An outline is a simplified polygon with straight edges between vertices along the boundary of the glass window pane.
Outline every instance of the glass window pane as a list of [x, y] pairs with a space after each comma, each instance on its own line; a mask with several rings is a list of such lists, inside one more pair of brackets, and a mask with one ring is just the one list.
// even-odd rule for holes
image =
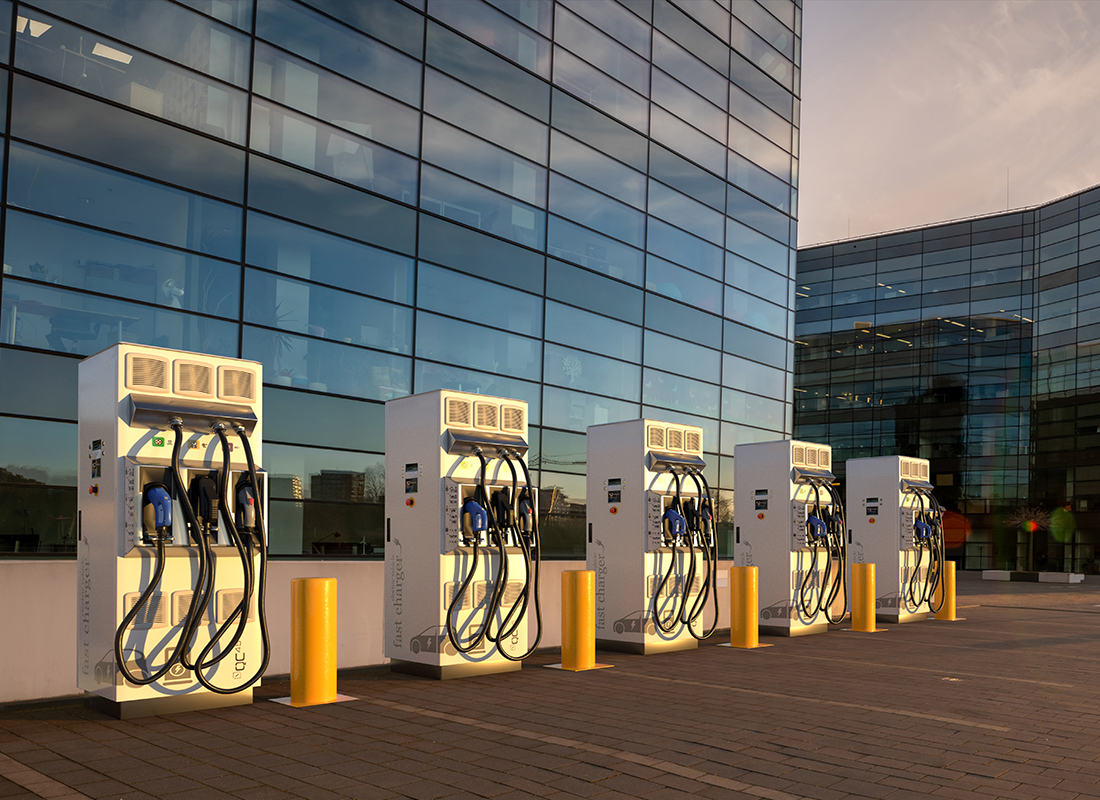
[[410, 393], [411, 359], [354, 346], [292, 335], [283, 331], [258, 328], [245, 325], [243, 334], [242, 357], [260, 362], [264, 365], [263, 378], [265, 383], [295, 387], [301, 389], [378, 400], [386, 400]]
[[646, 367], [644, 377], [643, 403], [693, 414], [717, 418], [719, 414], [720, 402], [720, 387], [704, 382], [687, 378], [680, 374], [671, 374], [652, 369]]
[[564, 5], [591, 23], [644, 57], [648, 58], [650, 53], [650, 28], [637, 17], [618, 4], [610, 3], [594, 3], [587, 0], [562, 0]]
[[589, 395], [561, 388], [546, 386], [543, 392], [543, 425], [584, 433], [590, 425], [640, 418], [639, 404], [604, 397]]
[[550, 182], [550, 208], [553, 212], [586, 226], [603, 232], [637, 247], [643, 246], [645, 233], [645, 217], [642, 212], [614, 201], [578, 183], [553, 173]]
[[185, 5], [227, 24], [231, 25], [247, 32], [251, 30], [253, 12], [253, 0], [178, 0]]
[[529, 420], [533, 422], [541, 418], [541, 388], [539, 384], [459, 367], [428, 361], [418, 358], [415, 365], [415, 392], [419, 393], [441, 389], [475, 393], [520, 400], [528, 403]]
[[585, 553], [585, 510], [584, 499], [586, 489], [584, 476], [542, 471], [540, 475], [540, 498], [547, 498], [540, 505], [540, 535], [544, 552], [565, 558], [583, 560]]
[[[50, 423], [0, 417], [0, 432], [5, 438], [5, 445], [0, 450], [0, 474], [7, 478], [0, 482], [0, 505], [5, 511], [0, 517], [0, 554], [5, 555], [56, 558], [75, 554], [77, 542], [76, 477], [70, 465], [64, 464], [77, 449], [77, 425], [69, 423]], [[68, 459], [60, 457], [64, 452], [70, 452]]]
[[425, 76], [424, 110], [455, 125], [499, 144], [540, 164], [547, 162], [548, 131], [545, 125], [500, 102], [438, 72], [428, 69]]
[[0, 317], [0, 343], [58, 352], [91, 355], [121, 341], [220, 355], [236, 356], [238, 325], [227, 321], [187, 314], [159, 307], [141, 305], [37, 285], [9, 278], [4, 281], [2, 313]]
[[788, 212], [791, 205], [790, 201], [791, 189], [789, 185], [731, 149], [728, 153], [729, 159], [729, 182], [762, 199], [781, 211]]
[[726, 219], [726, 229], [727, 237], [726, 246], [729, 250], [778, 272], [786, 272], [791, 250], [786, 244], [778, 242], [732, 219]]
[[[793, 16], [789, 24], [785, 25], [752, 0], [733, 0], [733, 13], [757, 33], [769, 44], [790, 59], [795, 59], [795, 38], [793, 34]], [[794, 4], [786, 0], [781, 0], [784, 5], [793, 12]], [[776, 6], [780, 3], [766, 3], [765, 5]], [[783, 12], [775, 10], [777, 16]]]
[[647, 61], [624, 47], [559, 4], [556, 8], [555, 39], [588, 63], [642, 95], [648, 95], [650, 71]]
[[350, 293], [250, 269], [246, 273], [244, 320], [249, 323], [405, 354], [411, 354], [412, 326], [412, 309]]
[[529, 27], [479, 0], [431, 0], [428, 6], [428, 14], [512, 61], [545, 78], [550, 78], [550, 41], [538, 35]]
[[732, 21], [730, 44], [735, 50], [742, 54], [752, 63], [787, 89], [793, 91], [795, 87], [795, 68], [792, 62], [776, 50], [749, 28], [735, 18]]
[[167, 0], [144, 0], [139, 3], [104, 3], [97, 0], [42, 0], [35, 3], [41, 9], [169, 59], [185, 66], [245, 88], [248, 83], [248, 58], [250, 43], [247, 35]]
[[554, 83], [584, 101], [644, 133], [648, 131], [647, 101], [644, 96], [633, 91], [560, 46], [554, 46]]
[[651, 179], [649, 183], [649, 213], [720, 246], [723, 242], [724, 234], [724, 218], [722, 214], [709, 207], [658, 182]]
[[366, 139], [257, 99], [253, 104], [250, 147], [254, 150], [403, 202], [411, 203], [416, 191], [416, 160], [372, 143]]
[[[265, 442], [292, 442], [298, 444], [359, 450], [384, 451], [384, 425], [385, 408], [383, 404], [319, 394], [307, 394], [287, 389], [268, 386], [263, 389], [263, 433]], [[302, 419], [310, 419], [310, 425], [302, 426]], [[355, 424], [348, 425], [348, 420], [355, 420]]]
[[654, 256], [647, 256], [646, 288], [676, 300], [682, 301], [716, 314], [721, 314], [722, 284]]
[[416, 211], [413, 209], [265, 158], [252, 156], [249, 174], [249, 191], [250, 205], [261, 210], [397, 251], [414, 253]]
[[[730, 55], [730, 77], [732, 82], [749, 94], [757, 98], [788, 121], [792, 121], [795, 115], [794, 111], [797, 105], [793, 103], [792, 93], [760, 70], [738, 52], [732, 51]], [[737, 105], [731, 97], [730, 109], [736, 109]]]
[[76, 422], [78, 410], [78, 366], [81, 359], [37, 352], [6, 348], [0, 351], [0, 385], [4, 386], [4, 392], [0, 393], [0, 412], [19, 415], [40, 416]]
[[730, 30], [730, 16], [724, 2], [722, 7], [712, 0], [670, 0], [715, 35], [725, 42], [729, 42]]
[[[792, 126], [788, 116], [776, 112], [744, 90], [732, 84], [729, 87], [730, 100], [729, 107], [732, 115], [783, 148], [791, 149]], [[787, 94], [788, 105], [790, 100]]]
[[530, 336], [540, 336], [542, 329], [542, 298], [421, 262], [418, 269], [417, 307], [432, 311], [462, 317], [473, 321]]
[[733, 253], [727, 253], [726, 283], [764, 298], [770, 301], [786, 304], [790, 289], [790, 281], [784, 276], [741, 258]]
[[413, 108], [306, 61], [294, 57], [258, 41], [256, 45], [254, 91], [272, 100], [356, 134], [361, 137], [382, 143], [413, 155], [419, 152], [419, 113]]
[[4, 263], [7, 274], [81, 290], [91, 291], [115, 297], [236, 319], [239, 313], [240, 269], [236, 265], [11, 210], [8, 215]]
[[776, 145], [731, 116], [729, 120], [729, 147], [745, 156], [780, 179], [789, 182], [792, 175], [792, 159], [790, 153]]
[[[415, 14], [410, 9], [399, 3], [365, 2], [347, 2], [343, 0], [304, 0], [310, 5], [379, 40], [394, 46], [417, 58], [421, 57], [423, 53], [424, 20], [422, 15]], [[423, 12], [423, 2], [417, 6]]]
[[486, 231], [540, 250], [545, 246], [545, 212], [440, 170], [424, 165], [422, 169], [420, 208], [480, 230]]
[[8, 203], [15, 206], [233, 260], [240, 257], [242, 215], [241, 208], [69, 158], [12, 143], [10, 153]]
[[654, 31], [653, 54], [653, 64], [683, 83], [690, 87], [724, 110], [728, 108], [729, 95], [727, 79], [658, 31]]
[[723, 253], [721, 248], [667, 224], [651, 216], [648, 221], [647, 249], [651, 252], [717, 279], [721, 279], [723, 272]]
[[434, 119], [426, 116], [423, 123], [423, 158], [437, 165], [530, 204], [545, 208], [547, 179], [545, 168]]
[[445, 318], [419, 311], [416, 320], [416, 356], [493, 373], [497, 373], [530, 380], [538, 380], [541, 372], [541, 342], [473, 324]]
[[640, 326], [643, 318], [643, 291], [555, 260], [549, 259], [547, 271], [546, 292], [548, 298], [554, 298], [627, 321]]
[[550, 164], [551, 168], [591, 187], [640, 209], [644, 209], [646, 198], [646, 182], [643, 174], [553, 129], [551, 133]]
[[728, 354], [723, 354], [723, 385], [774, 398], [781, 399], [785, 398], [786, 374], [782, 369], [769, 366]]
[[553, 10], [551, 4], [532, 2], [528, 0], [487, 0], [490, 4], [536, 31], [547, 37], [552, 36], [553, 21], [552, 16]]
[[606, 395], [625, 400], [638, 401], [640, 392], [641, 367], [578, 350], [569, 349], [548, 342], [544, 347], [545, 353], [544, 382], [576, 390]]
[[554, 90], [552, 126], [639, 170], [645, 170], [647, 165], [648, 142], [643, 136], [573, 97], [559, 90]]
[[645, 305], [647, 327], [652, 330], [673, 331], [682, 338], [716, 349], [720, 348], [722, 339], [722, 318], [655, 294], [647, 294]]
[[652, 106], [652, 137], [675, 151], [684, 155], [719, 176], [724, 176], [726, 168], [726, 148], [724, 142], [718, 142], [658, 106]]
[[724, 323], [723, 338], [723, 350], [747, 356], [757, 360], [775, 364], [786, 364], [790, 345], [785, 339], [769, 335], [733, 322], [728, 321]]
[[423, 213], [420, 218], [419, 251], [421, 258], [520, 289], [541, 294], [544, 282], [544, 255], [535, 252]]
[[725, 181], [655, 142], [650, 142], [649, 175], [698, 201], [705, 203], [719, 212], [724, 212], [726, 203], [726, 185]]
[[313, 11], [285, 0], [258, 0], [256, 30], [257, 36], [355, 81], [362, 83], [414, 106], [419, 106], [422, 66], [419, 62], [390, 47], [362, 35]]
[[12, 15], [12, 4], [11, 0], [0, 0], [0, 63], [7, 63], [9, 58], [10, 42], [10, 31]]
[[546, 83], [505, 60], [432, 21], [428, 21], [426, 63], [469, 85], [478, 87], [493, 97], [529, 115], [545, 122], [549, 122], [550, 90]]
[[781, 242], [790, 241], [791, 220], [787, 215], [732, 186], [728, 186], [727, 194], [728, 198], [727, 214], [732, 217]]
[[[717, 418], [711, 418], [669, 409], [652, 407], [648, 405], [642, 405], [642, 413], [644, 418], [661, 420], [675, 424], [692, 425], [702, 428], [703, 432], [703, 446], [705, 452], [712, 452], [717, 449], [716, 445], [719, 440], [719, 428], [720, 424]], [[708, 478], [714, 486], [709, 470]]]
[[654, 16], [653, 20], [655, 27], [666, 34], [721, 74], [726, 74], [729, 66], [729, 48], [727, 44], [713, 35], [708, 31], [670, 3], [663, 0], [656, 0], [654, 7]]
[[725, 293], [725, 310], [724, 315], [728, 318], [778, 336], [785, 336], [787, 327], [787, 312], [785, 308], [762, 301], [758, 298], [727, 286]]
[[17, 36], [16, 65], [50, 79], [125, 105], [135, 110], [158, 117], [243, 145], [245, 140], [245, 93], [231, 86], [213, 82], [202, 75], [176, 66], [106, 37], [90, 36], [88, 32], [36, 11], [24, 9], [28, 22]]
[[561, 431], [545, 429], [542, 433], [541, 449], [539, 453], [539, 464], [543, 467], [584, 476], [587, 454], [585, 434], [568, 433]]
[[[37, 143], [186, 188], [238, 202], [243, 195], [244, 153], [236, 148], [63, 89], [21, 76], [16, 76], [13, 88], [13, 134]], [[56, 125], [55, 118], [58, 108], [65, 109], [65, 125]]]
[[641, 284], [643, 276], [643, 252], [639, 250], [550, 214], [548, 225], [547, 250], [550, 254], [582, 265], [588, 268], [634, 284]]
[[646, 366], [718, 383], [720, 375], [721, 354], [717, 351], [659, 333], [648, 329], [645, 333], [644, 362]]
[[683, 85], [659, 70], [654, 70], [653, 79], [652, 100], [671, 112], [678, 118], [688, 123], [724, 145], [727, 139], [727, 116], [724, 110], [712, 104]]
[[413, 259], [255, 212], [248, 213], [246, 261], [251, 264], [312, 281], [404, 303], [411, 303], [414, 269]]
[[594, 349], [604, 354], [636, 363], [641, 359], [642, 330], [638, 327], [547, 300], [545, 335], [547, 340], [590, 350]]

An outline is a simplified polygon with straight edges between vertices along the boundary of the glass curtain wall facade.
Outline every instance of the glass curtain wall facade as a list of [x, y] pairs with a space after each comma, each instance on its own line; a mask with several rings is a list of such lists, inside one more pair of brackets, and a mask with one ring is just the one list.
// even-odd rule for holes
[[528, 402], [548, 553], [583, 554], [585, 427], [645, 415], [703, 426], [712, 486], [731, 488], [733, 444], [790, 435], [801, 7], [791, 0], [371, 0], [0, 0], [3, 162], [0, 348], [0, 555], [57, 556], [75, 552], [76, 364], [119, 340], [260, 360], [265, 367], [265, 466], [271, 474], [271, 545], [277, 555], [381, 556], [385, 400], [446, 387], [518, 398]]
[[833, 444], [837, 465], [845, 458], [895, 454], [930, 458], [937, 496], [951, 512], [947, 531], [952, 555], [966, 568], [1100, 573], [1100, 191], [1094, 188], [1036, 208], [804, 249], [798, 252], [796, 336], [795, 435]]

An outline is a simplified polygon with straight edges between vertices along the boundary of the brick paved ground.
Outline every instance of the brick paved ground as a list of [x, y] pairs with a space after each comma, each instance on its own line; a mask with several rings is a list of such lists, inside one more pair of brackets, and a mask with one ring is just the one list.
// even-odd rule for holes
[[138, 798], [279, 800], [296, 796], [318, 800], [582, 798], [820, 798], [1053, 798], [1100, 797], [1100, 582], [1076, 586], [984, 583], [960, 576], [959, 602], [965, 623], [910, 623], [873, 636], [837, 631], [800, 639], [769, 639], [773, 647], [747, 652], [713, 646], [649, 658], [605, 654], [615, 668], [576, 675], [537, 667], [555, 660], [554, 654], [538, 655], [519, 673], [439, 683], [367, 669], [342, 677], [339, 690], [360, 700], [305, 710], [265, 701], [289, 692], [287, 681], [268, 681], [253, 706], [120, 723], [72, 703], [0, 711], [0, 798]]

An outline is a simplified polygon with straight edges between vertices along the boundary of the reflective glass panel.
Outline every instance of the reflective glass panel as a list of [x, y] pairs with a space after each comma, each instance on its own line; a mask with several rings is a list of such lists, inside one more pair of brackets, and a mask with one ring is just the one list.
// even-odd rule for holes
[[621, 280], [640, 285], [643, 278], [643, 252], [632, 247], [551, 214], [548, 223], [547, 250], [551, 255], [574, 262], [591, 269]]
[[690, 379], [678, 374], [670, 374], [647, 368], [644, 377], [643, 403], [681, 411], [688, 413], [714, 417], [719, 415], [720, 391], [719, 387], [700, 381]]
[[785, 397], [786, 373], [781, 369], [769, 366], [728, 354], [723, 354], [723, 375], [722, 382], [724, 386], [781, 399]]
[[236, 319], [239, 313], [240, 269], [236, 265], [12, 210], [8, 215], [4, 263], [6, 274], [126, 299]]
[[642, 212], [618, 203], [578, 183], [553, 173], [550, 180], [550, 208], [553, 212], [586, 226], [603, 232], [637, 247], [643, 246], [645, 234], [645, 217]]
[[425, 360], [418, 358], [415, 364], [415, 392], [419, 393], [439, 389], [476, 393], [521, 400], [528, 403], [529, 420], [536, 421], [541, 418], [541, 389], [539, 384], [503, 376]]
[[121, 341], [220, 355], [236, 356], [238, 325], [222, 320], [196, 316], [160, 307], [142, 305], [38, 285], [9, 278], [4, 281], [2, 313], [0, 317], [0, 343], [65, 353], [91, 355]]
[[656, 219], [651, 217], [648, 221], [648, 230], [647, 247], [650, 252], [657, 254], [668, 260], [677, 262], [717, 279], [721, 279], [723, 272], [723, 254], [721, 248]]
[[492, 373], [497, 373], [530, 380], [539, 380], [542, 357], [540, 341], [418, 311], [416, 321], [416, 356]]
[[727, 79], [658, 31], [654, 31], [653, 52], [653, 63], [662, 70], [693, 89], [724, 110], [728, 108], [729, 95]]
[[553, 21], [552, 17], [553, 11], [552, 5], [528, 0], [487, 0], [490, 4], [548, 38], [552, 35]]
[[246, 31], [250, 31], [253, 17], [253, 0], [179, 0], [185, 5], [225, 23]]
[[724, 110], [712, 104], [680, 83], [659, 70], [654, 70], [653, 79], [652, 100], [671, 112], [678, 118], [688, 123], [722, 144], [726, 144], [727, 134], [727, 116]]
[[587, 453], [585, 435], [547, 429], [542, 432], [542, 438], [539, 462], [543, 467], [584, 476]]
[[679, 337], [709, 347], [720, 348], [722, 338], [722, 318], [656, 294], [648, 293], [645, 301], [646, 324], [649, 329], [675, 333]]
[[547, 266], [546, 291], [547, 297], [557, 299], [630, 322], [636, 325], [642, 325], [644, 293], [638, 289], [556, 260], [550, 259]]
[[535, 33], [532, 29], [480, 0], [431, 0], [428, 6], [428, 14], [505, 57], [545, 78], [550, 78], [550, 41]]
[[788, 120], [739, 87], [731, 84], [729, 88], [730, 99], [729, 106], [732, 115], [785, 149], [790, 149], [792, 126]]
[[250, 44], [248, 35], [167, 0], [143, 0], [139, 3], [104, 3], [97, 0], [36, 0], [36, 5], [43, 10], [167, 58], [183, 65], [244, 88], [248, 85], [248, 59]]
[[619, 399], [637, 401], [640, 391], [641, 371], [640, 367], [578, 350], [573, 350], [548, 342], [544, 347], [545, 361], [543, 379], [545, 383], [585, 392], [591, 392], [611, 396]]
[[648, 132], [647, 100], [644, 96], [633, 91], [560, 46], [554, 46], [554, 84], [643, 133]]
[[422, 168], [420, 207], [435, 214], [537, 249], [544, 249], [545, 212], [425, 164]]
[[148, 55], [117, 41], [97, 36], [30, 9], [25, 9], [27, 23], [17, 35], [16, 66], [47, 78], [125, 105], [135, 110], [240, 144], [245, 142], [245, 94], [239, 89], [212, 81], [200, 74]]
[[499, 144], [540, 164], [547, 162], [548, 131], [545, 125], [506, 105], [434, 70], [428, 69], [425, 76], [424, 110], [455, 125]]
[[644, 362], [646, 366], [653, 367], [699, 379], [718, 383], [720, 378], [721, 354], [717, 351], [659, 333], [655, 331], [647, 330], [645, 336]]
[[757, 295], [770, 301], [786, 305], [791, 283], [786, 277], [744, 259], [732, 253], [727, 253], [726, 283]]
[[640, 418], [640, 409], [638, 403], [631, 403], [600, 396], [587, 395], [580, 392], [550, 386], [546, 386], [543, 391], [543, 425], [571, 430], [583, 433], [592, 425]]
[[727, 152], [729, 157], [729, 182], [762, 199], [779, 210], [786, 211], [790, 208], [791, 189], [789, 185], [732, 150]]
[[724, 142], [718, 142], [658, 106], [653, 105], [651, 117], [652, 129], [651, 134], [653, 138], [661, 142], [673, 150], [684, 155], [719, 176], [724, 176], [726, 168], [726, 148]]
[[642, 56], [648, 58], [650, 51], [650, 27], [620, 5], [609, 3], [595, 3], [588, 0], [562, 0], [564, 5], [603, 31], [629, 47]]
[[595, 350], [607, 355], [637, 363], [641, 358], [642, 332], [641, 328], [547, 300], [546, 312], [545, 339], [585, 349]]
[[640, 134], [564, 92], [556, 89], [553, 96], [553, 126], [615, 158], [639, 170], [645, 170], [647, 166], [648, 141]]
[[417, 307], [454, 316], [530, 336], [540, 336], [542, 329], [542, 298], [422, 262], [418, 270]]
[[646, 288], [676, 300], [682, 301], [716, 314], [721, 314], [722, 290], [721, 284], [696, 273], [651, 255], [647, 257]]
[[724, 315], [728, 318], [759, 329], [777, 336], [785, 336], [787, 327], [787, 311], [782, 307], [763, 302], [758, 298], [727, 286], [725, 292], [725, 304]]
[[253, 102], [250, 147], [254, 150], [406, 203], [411, 203], [416, 193], [416, 161], [344, 130], [335, 128], [261, 100]]
[[648, 95], [650, 71], [647, 61], [624, 47], [559, 4], [556, 8], [555, 41], [564, 43], [567, 48], [587, 62], [642, 95]]
[[73, 424], [8, 418], [0, 418], [0, 434], [5, 438], [0, 453], [0, 505], [6, 512], [0, 516], [0, 556], [62, 558], [75, 554], [77, 545], [77, 518], [74, 462], [72, 458], [65, 459], [63, 454], [77, 451], [77, 426]]
[[[381, 41], [398, 48], [417, 58], [421, 58], [423, 54], [424, 18], [401, 3], [373, 2], [347, 2], [343, 0], [303, 0], [308, 4], [341, 21]], [[414, 0], [408, 5], [414, 5], [421, 11], [425, 10], [423, 0]]]
[[298, 59], [262, 42], [256, 42], [254, 92], [308, 115], [319, 118], [365, 139], [376, 141], [413, 155], [417, 154], [419, 147], [419, 114], [415, 109], [302, 59]]
[[411, 303], [414, 268], [413, 259], [255, 212], [248, 213], [246, 261], [251, 264], [312, 281], [404, 303]]
[[242, 357], [264, 363], [264, 383], [297, 387], [301, 389], [378, 400], [386, 400], [410, 393], [411, 359], [354, 346], [316, 339], [309, 339], [282, 331], [244, 326]]
[[257, 36], [342, 75], [390, 95], [411, 105], [419, 105], [422, 66], [419, 62], [394, 49], [360, 34], [311, 10], [285, 0], [258, 0], [256, 30]]
[[732, 219], [727, 219], [726, 231], [727, 235], [726, 247], [739, 255], [766, 266], [777, 272], [786, 272], [790, 254], [790, 248]]
[[657, 143], [651, 141], [650, 148], [649, 175], [654, 178], [700, 202], [705, 203], [719, 212], [725, 212], [727, 186], [723, 180]]
[[745, 224], [781, 242], [789, 241], [791, 220], [787, 215], [732, 186], [727, 186], [727, 214]]
[[419, 229], [419, 255], [424, 259], [520, 289], [541, 294], [544, 283], [544, 265], [545, 257], [541, 254], [426, 214], [421, 214]]
[[238, 207], [69, 158], [13, 143], [10, 152], [8, 203], [16, 206], [233, 260], [240, 257], [242, 212]]
[[[263, 394], [263, 433], [265, 442], [290, 442], [304, 445], [384, 452], [384, 428], [385, 406], [378, 403], [318, 394], [307, 394], [290, 389], [267, 386]], [[348, 425], [346, 420], [355, 418], [357, 425]], [[310, 424], [303, 427], [301, 419], [310, 419]]]
[[722, 244], [724, 236], [724, 218], [722, 214], [707, 206], [658, 182], [651, 179], [649, 183], [649, 213], [718, 245]]
[[745, 156], [783, 181], [791, 181], [792, 158], [791, 154], [731, 116], [729, 122], [729, 147]]
[[246, 273], [244, 318], [246, 322], [298, 333], [404, 354], [411, 354], [412, 328], [412, 309], [377, 300], [256, 270], [248, 269]]
[[545, 168], [430, 117], [425, 117], [423, 128], [423, 159], [527, 203], [545, 208], [547, 179]]
[[81, 359], [46, 353], [6, 348], [0, 351], [0, 385], [4, 386], [4, 392], [0, 394], [0, 412], [11, 414], [45, 417], [76, 422], [78, 413], [78, 366]]
[[551, 130], [550, 164], [551, 168], [602, 192], [644, 210], [646, 197], [646, 182], [643, 174], [556, 130]]

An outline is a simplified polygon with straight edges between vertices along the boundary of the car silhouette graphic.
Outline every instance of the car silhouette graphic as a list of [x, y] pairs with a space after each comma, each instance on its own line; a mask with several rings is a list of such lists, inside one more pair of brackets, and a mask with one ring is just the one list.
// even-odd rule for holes
[[638, 633], [643, 631], [643, 625], [645, 634], [655, 635], [656, 631], [656, 627], [652, 619], [647, 616], [645, 610], [633, 612], [633, 613], [614, 622], [613, 627], [614, 632], [619, 634], [628, 633]]

